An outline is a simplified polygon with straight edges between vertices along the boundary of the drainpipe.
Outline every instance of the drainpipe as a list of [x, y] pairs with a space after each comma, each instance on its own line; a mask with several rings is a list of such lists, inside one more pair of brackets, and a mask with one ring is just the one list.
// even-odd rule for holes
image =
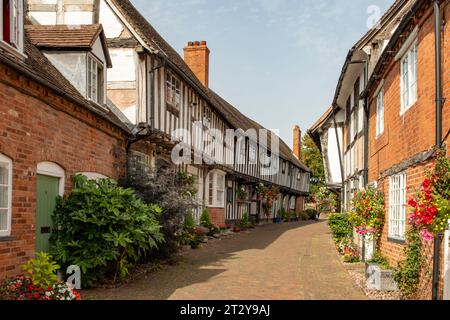
[[[434, 5], [435, 38], [435, 79], [436, 101], [436, 147], [442, 147], [442, 108], [443, 100], [441, 88], [441, 24], [439, 0], [434, 0]], [[434, 239], [434, 249], [433, 272], [432, 300], [439, 300], [439, 288], [440, 266], [440, 249], [443, 237], [443, 234], [437, 234]]]

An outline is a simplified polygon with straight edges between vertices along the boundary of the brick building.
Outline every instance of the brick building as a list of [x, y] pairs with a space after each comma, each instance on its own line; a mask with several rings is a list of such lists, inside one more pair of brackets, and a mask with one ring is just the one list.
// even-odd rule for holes
[[[406, 204], [425, 178], [426, 171], [430, 168], [433, 155], [433, 149], [436, 144], [436, 97], [435, 21], [433, 1], [416, 1], [412, 8], [401, 22], [375, 68], [373, 74], [363, 95], [369, 98], [369, 183], [377, 186], [385, 195], [386, 203], [385, 214], [386, 221], [381, 240], [381, 252], [387, 256], [393, 266], [403, 258], [408, 211]], [[446, 20], [450, 15], [449, 1], [440, 1], [440, 13], [439, 24], [441, 36], [442, 68], [441, 76], [443, 97], [449, 97], [450, 89], [450, 26]], [[444, 265], [448, 269], [449, 247], [441, 248], [441, 273], [439, 289], [440, 298], [445, 293], [446, 299], [450, 298], [450, 281], [447, 270], [443, 272]], [[419, 294], [421, 298], [431, 298], [431, 275], [424, 275]], [[443, 114], [442, 137], [446, 136], [450, 129], [450, 112], [447, 100], [443, 106]], [[425, 252], [431, 272], [433, 264], [433, 242], [424, 242]]]
[[[51, 61], [51, 47], [61, 49], [62, 43], [55, 43], [70, 37], [72, 43], [84, 39], [93, 45], [75, 48], [78, 54], [92, 55], [101, 67], [108, 68], [103, 59], [108, 56], [107, 48], [95, 49], [94, 41], [101, 40], [102, 29], [99, 25], [78, 29], [78, 38], [66, 30], [56, 30], [56, 38], [49, 37], [51, 30], [40, 34], [42, 43], [24, 35], [22, 2], [14, 0], [7, 3], [11, 8], [11, 18], [14, 23], [9, 24], [3, 19], [0, 36], [0, 279], [22, 273], [19, 266], [34, 256], [36, 251], [46, 251], [51, 230], [51, 217], [56, 197], [70, 191], [74, 174], [81, 173], [91, 178], [104, 177], [118, 178], [123, 175], [125, 164], [125, 143], [130, 131], [116, 116], [113, 105], [108, 107], [100, 89], [106, 79], [99, 76], [96, 82], [82, 81], [84, 93], [75, 87], [73, 77], [70, 82]], [[30, 38], [39, 46], [45, 41], [49, 51], [45, 55], [34, 45], [30, 43]], [[66, 56], [67, 52], [59, 51], [60, 57]], [[90, 74], [86, 70], [84, 78]]]

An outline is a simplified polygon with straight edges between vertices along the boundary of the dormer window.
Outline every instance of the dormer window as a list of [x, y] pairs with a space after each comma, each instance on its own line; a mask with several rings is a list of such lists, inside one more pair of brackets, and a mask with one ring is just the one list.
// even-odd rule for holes
[[23, 51], [23, 0], [0, 0], [1, 5], [0, 8], [1, 13], [0, 16], [1, 23], [0, 25], [1, 29], [0, 36], [0, 44], [7, 44], [7, 46], [2, 45], [2, 47], [7, 48], [13, 48], [22, 53]]
[[103, 92], [104, 94], [104, 68], [102, 63], [92, 55], [88, 53], [87, 60], [87, 98], [99, 104], [104, 104]]
[[59, 25], [25, 25], [27, 36], [31, 43], [41, 50], [48, 59], [84, 98], [95, 104], [102, 106], [106, 103], [106, 84], [107, 76], [106, 69], [112, 67], [111, 59], [109, 53], [103, 29], [101, 25], [81, 25], [77, 26]]

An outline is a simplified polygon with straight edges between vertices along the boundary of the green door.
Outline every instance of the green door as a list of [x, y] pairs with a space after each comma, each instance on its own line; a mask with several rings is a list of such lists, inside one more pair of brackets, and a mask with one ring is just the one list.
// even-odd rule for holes
[[37, 175], [37, 201], [36, 208], [37, 206], [36, 215], [36, 252], [49, 252], [49, 240], [52, 228], [52, 215], [55, 209], [57, 196], [59, 195], [59, 178], [42, 175]]

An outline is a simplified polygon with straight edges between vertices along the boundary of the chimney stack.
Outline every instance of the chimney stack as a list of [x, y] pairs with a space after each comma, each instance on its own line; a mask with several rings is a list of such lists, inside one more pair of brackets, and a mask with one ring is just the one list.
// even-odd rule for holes
[[186, 63], [204, 86], [208, 88], [209, 86], [209, 56], [210, 52], [207, 46], [207, 41], [196, 41], [194, 42], [188, 42], [187, 47], [184, 48], [184, 59]]
[[301, 147], [302, 149], [301, 140], [301, 130], [299, 126], [297, 125], [295, 125], [293, 131], [294, 136], [293, 143], [293, 152], [296, 157], [300, 160], [301, 160]]

